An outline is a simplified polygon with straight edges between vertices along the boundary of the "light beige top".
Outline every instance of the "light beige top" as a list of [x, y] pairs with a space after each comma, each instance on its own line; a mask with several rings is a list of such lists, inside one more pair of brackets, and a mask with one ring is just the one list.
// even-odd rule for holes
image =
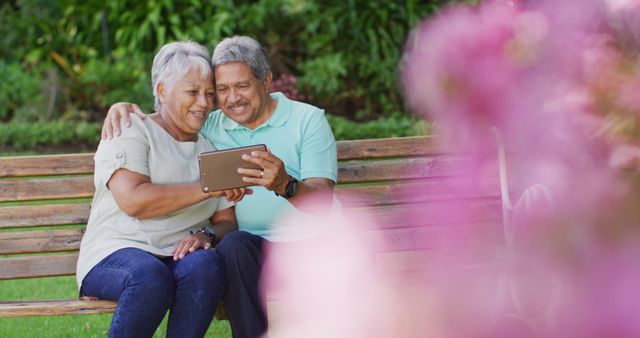
[[77, 281], [79, 288], [87, 273], [100, 261], [115, 251], [122, 248], [138, 248], [159, 256], [172, 256], [171, 251], [174, 245], [191, 231], [207, 224], [215, 211], [224, 209], [234, 205], [224, 199], [212, 198], [165, 216], [152, 219], [140, 220], [129, 216], [119, 208], [107, 186], [108, 181], [116, 170], [122, 168], [150, 177], [153, 184], [199, 183], [199, 171], [197, 155], [202, 152], [213, 150], [213, 146], [204, 138], [199, 136], [197, 142], [179, 142], [149, 118], [143, 120], [131, 114], [132, 124], [130, 128], [122, 128], [121, 136], [101, 141], [95, 155], [94, 183], [96, 188], [86, 232], [81, 242], [79, 259], [77, 265]]

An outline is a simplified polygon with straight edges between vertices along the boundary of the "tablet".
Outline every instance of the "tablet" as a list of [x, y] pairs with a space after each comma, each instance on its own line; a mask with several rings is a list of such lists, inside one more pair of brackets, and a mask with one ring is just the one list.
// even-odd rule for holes
[[200, 178], [201, 188], [203, 192], [210, 192], [243, 187], [253, 185], [242, 180], [243, 176], [237, 173], [237, 168], [263, 169], [257, 165], [253, 164], [242, 159], [242, 154], [249, 154], [253, 151], [267, 151], [266, 145], [261, 144], [244, 147], [234, 148], [201, 153], [198, 157], [200, 172]]

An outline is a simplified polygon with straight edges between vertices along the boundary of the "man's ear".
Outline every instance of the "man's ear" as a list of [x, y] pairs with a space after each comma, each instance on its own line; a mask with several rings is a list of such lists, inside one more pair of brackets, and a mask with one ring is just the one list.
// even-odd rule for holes
[[270, 87], [272, 80], [272, 78], [273, 76], [271, 71], [269, 71], [266, 75], [265, 77], [264, 84], [265, 89], [268, 94], [270, 91]]

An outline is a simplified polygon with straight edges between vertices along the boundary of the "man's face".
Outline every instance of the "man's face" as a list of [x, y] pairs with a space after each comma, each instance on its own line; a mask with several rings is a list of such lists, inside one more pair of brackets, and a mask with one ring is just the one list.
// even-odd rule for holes
[[220, 107], [224, 114], [234, 121], [250, 129], [255, 129], [266, 121], [269, 116], [267, 110], [269, 99], [268, 88], [271, 78], [271, 72], [266, 78], [263, 84], [253, 75], [249, 66], [242, 62], [233, 62], [222, 65], [215, 66], [215, 82], [216, 96]]

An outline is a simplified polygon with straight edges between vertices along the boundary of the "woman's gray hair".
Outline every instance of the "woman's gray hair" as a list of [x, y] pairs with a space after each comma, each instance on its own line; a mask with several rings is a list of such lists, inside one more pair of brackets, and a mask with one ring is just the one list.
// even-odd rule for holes
[[260, 44], [252, 38], [247, 36], [235, 36], [223, 39], [215, 48], [212, 57], [212, 62], [214, 69], [218, 65], [222, 65], [233, 62], [243, 62], [249, 66], [253, 75], [263, 84], [270, 69], [269, 62], [266, 53]]
[[151, 78], [152, 76], [153, 93], [155, 101], [155, 110], [160, 112], [161, 106], [157, 89], [158, 84], [162, 83], [169, 92], [174, 84], [185, 76], [192, 70], [199, 71], [200, 75], [204, 78], [213, 74], [213, 69], [208, 54], [207, 48], [197, 43], [190, 41], [181, 41], [179, 42], [172, 42], [164, 45], [154, 57]]

